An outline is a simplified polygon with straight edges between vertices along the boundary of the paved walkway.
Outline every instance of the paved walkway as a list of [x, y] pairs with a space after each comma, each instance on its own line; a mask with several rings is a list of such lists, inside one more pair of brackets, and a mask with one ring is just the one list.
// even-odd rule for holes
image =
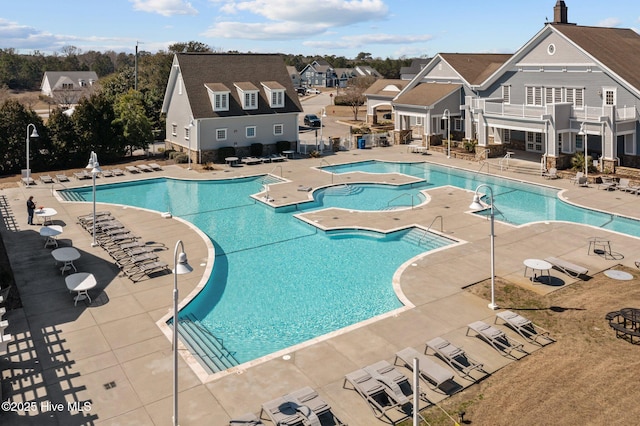
[[[172, 409], [172, 355], [170, 339], [159, 327], [171, 309], [173, 277], [170, 273], [134, 283], [122, 276], [103, 248], [91, 246], [91, 235], [76, 223], [77, 216], [91, 212], [91, 203], [60, 202], [51, 193], [60, 186], [41, 185], [28, 189], [20, 186], [0, 192], [1, 229], [24, 307], [6, 314], [15, 343], [10, 345], [8, 357], [0, 358], [3, 398], [21, 404], [19, 412], [0, 412], [2, 425], [45, 425], [104, 424], [171, 425]], [[231, 417], [248, 412], [259, 413], [261, 403], [303, 386], [313, 386], [333, 407], [337, 415], [351, 426], [377, 424], [370, 410], [355, 392], [343, 389], [343, 375], [380, 359], [394, 360], [394, 353], [410, 345], [422, 351], [427, 340], [440, 335], [464, 347], [492, 373], [514, 361], [502, 356], [478, 339], [466, 335], [466, 324], [479, 320], [493, 322], [494, 312], [487, 308], [487, 302], [464, 291], [463, 287], [489, 278], [489, 225], [485, 219], [467, 213], [472, 194], [450, 186], [427, 191], [431, 201], [412, 210], [365, 213], [334, 210], [308, 213], [301, 217], [325, 228], [356, 225], [388, 230], [415, 224], [428, 227], [438, 215], [443, 217], [442, 232], [461, 243], [407, 262], [394, 278], [394, 283], [409, 305], [382, 317], [306, 343], [282, 353], [213, 377], [200, 377], [187, 363], [193, 361], [183, 352], [179, 363], [180, 425], [225, 425]], [[588, 267], [591, 275], [620, 263], [631, 267], [640, 248], [640, 240], [578, 224], [542, 223], [518, 227], [496, 222], [496, 275], [541, 293], [552, 291], [558, 286], [534, 285], [523, 275], [523, 259], [556, 256]], [[170, 165], [161, 172], [100, 179], [99, 183], [166, 175], [180, 178], [219, 179], [272, 172], [291, 181], [268, 188], [274, 205], [308, 200], [311, 193], [299, 190], [301, 186], [317, 188], [342, 179], [313, 167], [378, 158], [393, 161], [431, 161], [477, 171], [478, 163], [452, 159], [440, 154], [425, 156], [407, 153], [404, 146], [343, 152], [318, 159], [296, 159], [281, 163], [218, 169], [201, 173]], [[98, 203], [97, 210], [109, 210], [143, 240], [159, 248], [160, 259], [172, 265], [175, 242], [181, 238], [195, 272], [179, 277], [180, 296], [184, 298], [204, 283], [213, 265], [212, 245], [204, 235], [181, 220], [163, 218], [159, 213]], [[82, 257], [75, 263], [79, 270], [95, 273], [99, 286], [90, 292], [93, 302], [76, 306], [36, 226], [26, 226], [25, 201], [31, 193], [40, 205], [57, 209], [54, 222], [64, 228], [59, 244], [79, 249]], [[565, 180], [548, 181], [536, 176], [514, 175], [507, 170], [495, 172], [506, 177], [560, 187], [569, 201], [621, 214], [637, 216], [640, 198], [630, 194], [575, 187]], [[607, 259], [587, 253], [587, 237], [607, 236], [618, 259]], [[553, 270], [554, 283], [564, 286], [575, 281]], [[436, 402], [447, 396], [428, 388], [427, 395]], [[406, 181], [406, 176], [373, 177], [377, 180]], [[351, 182], [371, 177], [356, 174], [342, 177]], [[470, 386], [472, 382], [455, 376], [458, 386]], [[86, 185], [88, 181], [74, 181], [70, 185]], [[527, 343], [528, 352], [539, 349]], [[86, 403], [68, 407], [67, 402]]]

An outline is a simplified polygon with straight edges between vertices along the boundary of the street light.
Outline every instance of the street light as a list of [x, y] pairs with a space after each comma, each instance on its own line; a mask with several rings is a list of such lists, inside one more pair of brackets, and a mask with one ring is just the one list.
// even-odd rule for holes
[[443, 119], [447, 121], [447, 139], [448, 145], [447, 154], [447, 158], [450, 158], [450, 111], [446, 108], [443, 113]]
[[[35, 124], [29, 123], [26, 129], [26, 186], [29, 187], [30, 181], [30, 170], [29, 155], [30, 147], [29, 149], [30, 141], [30, 137], [39, 137]], [[29, 127], [33, 125], [33, 130], [30, 136], [29, 132]]]
[[479, 210], [484, 209], [487, 207], [481, 203], [480, 196], [478, 192], [482, 187], [486, 187], [490, 194], [490, 237], [490, 246], [491, 268], [491, 303], [487, 305], [490, 309], [495, 310], [499, 308], [495, 302], [495, 249], [494, 251], [495, 243], [494, 220], [495, 217], [494, 212], [494, 195], [491, 187], [485, 184], [481, 184], [476, 188], [472, 202], [469, 208], [473, 210]]
[[583, 137], [582, 139], [584, 151], [584, 161], [585, 173], [585, 177], [588, 177], [588, 167], [587, 150], [587, 146], [588, 136], [587, 135], [585, 122], [582, 122], [578, 134], [582, 136]]
[[[178, 321], [178, 296], [177, 275], [187, 274], [194, 270], [188, 263], [187, 256], [184, 250], [184, 245], [182, 241], [178, 239], [174, 251], [174, 268], [172, 272], [174, 276], [173, 291], [173, 334], [172, 338], [173, 360], [173, 425], [178, 426]], [[178, 247], [182, 249], [178, 253]]]
[[98, 245], [96, 241], [96, 175], [102, 172], [97, 158], [97, 154], [92, 150], [89, 161], [86, 167], [87, 169], [91, 169], [93, 188], [92, 186], [93, 194], [93, 227], [92, 234], [93, 240], [91, 245], [94, 247]]

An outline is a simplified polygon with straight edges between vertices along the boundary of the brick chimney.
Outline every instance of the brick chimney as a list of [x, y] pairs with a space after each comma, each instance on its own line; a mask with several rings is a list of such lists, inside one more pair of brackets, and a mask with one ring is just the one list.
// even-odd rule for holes
[[568, 9], [564, 1], [558, 0], [554, 8], [554, 24], [568, 24], [568, 18], [567, 13]]

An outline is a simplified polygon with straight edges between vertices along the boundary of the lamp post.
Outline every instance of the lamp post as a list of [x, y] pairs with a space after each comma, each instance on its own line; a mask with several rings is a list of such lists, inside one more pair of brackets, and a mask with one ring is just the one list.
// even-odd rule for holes
[[447, 121], [447, 147], [448, 145], [447, 154], [447, 158], [450, 158], [450, 113], [449, 109], [445, 109], [443, 113], [443, 119]]
[[[30, 183], [30, 164], [29, 159], [30, 155], [29, 154], [30, 150], [29, 145], [30, 147], [30, 137], [39, 137], [35, 124], [29, 123], [26, 129], [26, 186], [29, 187]], [[33, 125], [33, 130], [30, 136], [29, 132], [29, 128]]]
[[[174, 276], [173, 291], [173, 334], [172, 339], [173, 361], [173, 425], [178, 426], [178, 321], [178, 295], [177, 276], [192, 272], [193, 268], [188, 263], [187, 256], [184, 250], [184, 245], [182, 241], [178, 239], [174, 251], [174, 268], [172, 272]], [[177, 252], [180, 247], [181, 251]]]
[[494, 195], [491, 187], [485, 184], [481, 184], [476, 188], [472, 202], [469, 208], [474, 210], [478, 210], [486, 208], [480, 201], [480, 196], [478, 192], [482, 187], [486, 187], [490, 194], [490, 247], [491, 269], [491, 303], [487, 305], [491, 310], [499, 309], [495, 301], [495, 249], [494, 214]]
[[588, 169], [587, 148], [587, 143], [588, 139], [585, 122], [582, 122], [578, 134], [582, 136], [582, 139], [584, 151], [584, 159], [585, 177], [588, 177]]
[[91, 245], [94, 247], [98, 245], [96, 241], [96, 175], [102, 172], [98, 162], [97, 154], [92, 150], [89, 161], [86, 167], [87, 169], [91, 169], [92, 178], [93, 206], [93, 221], [92, 238], [93, 240]]

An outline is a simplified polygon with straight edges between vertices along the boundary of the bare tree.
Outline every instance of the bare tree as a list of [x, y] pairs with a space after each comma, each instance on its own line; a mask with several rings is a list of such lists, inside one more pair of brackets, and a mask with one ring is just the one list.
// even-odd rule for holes
[[362, 77], [356, 77], [349, 80], [349, 84], [343, 91], [344, 94], [342, 96], [345, 103], [351, 107], [354, 117], [354, 121], [358, 121], [358, 117], [359, 109], [366, 101], [364, 94], [367, 88], [371, 86], [376, 79], [374, 76], [364, 76]]

